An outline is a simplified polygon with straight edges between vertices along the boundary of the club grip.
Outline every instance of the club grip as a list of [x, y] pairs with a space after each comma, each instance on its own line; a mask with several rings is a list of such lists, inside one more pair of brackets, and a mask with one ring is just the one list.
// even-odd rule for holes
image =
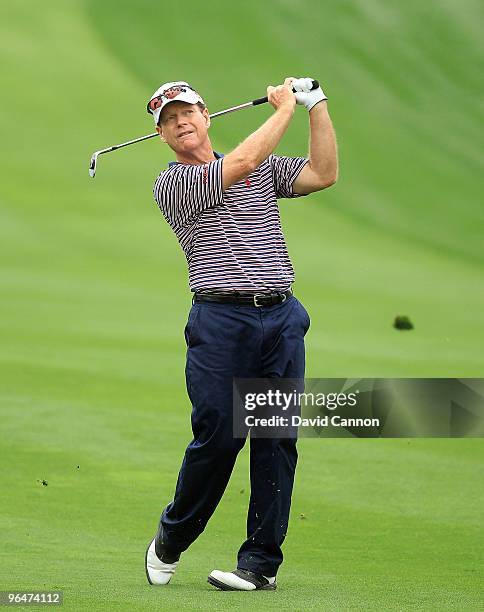
[[[252, 101], [252, 105], [258, 105], [263, 104], [268, 102], [268, 97], [266, 96], [254, 100]], [[319, 87], [319, 83], [317, 80], [313, 80], [311, 90], [317, 89]], [[295, 94], [296, 93], [294, 89], [292, 90]]]

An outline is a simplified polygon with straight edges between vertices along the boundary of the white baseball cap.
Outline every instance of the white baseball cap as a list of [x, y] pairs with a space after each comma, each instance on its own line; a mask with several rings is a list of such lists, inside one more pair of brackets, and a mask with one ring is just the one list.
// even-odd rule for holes
[[159, 120], [162, 109], [170, 102], [181, 101], [193, 104], [201, 103], [205, 104], [202, 98], [187, 82], [180, 81], [169, 82], [162, 85], [157, 89], [151, 97], [147, 105], [147, 112], [153, 115], [155, 124], [158, 125]]

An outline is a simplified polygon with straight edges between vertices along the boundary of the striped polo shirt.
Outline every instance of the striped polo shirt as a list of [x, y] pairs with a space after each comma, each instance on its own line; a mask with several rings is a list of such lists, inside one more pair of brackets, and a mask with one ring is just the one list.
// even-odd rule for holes
[[199, 165], [173, 163], [156, 178], [153, 190], [155, 199], [165, 218], [175, 233], [187, 259], [189, 272], [189, 283], [191, 291], [244, 291], [265, 292], [273, 290], [283, 291], [289, 288], [294, 280], [294, 272], [288, 253], [281, 225], [277, 199], [299, 197], [293, 190], [293, 183], [308, 160], [301, 157], [285, 157], [270, 155], [255, 171], [226, 190], [222, 190], [222, 172], [223, 156], [215, 153], [217, 160]]

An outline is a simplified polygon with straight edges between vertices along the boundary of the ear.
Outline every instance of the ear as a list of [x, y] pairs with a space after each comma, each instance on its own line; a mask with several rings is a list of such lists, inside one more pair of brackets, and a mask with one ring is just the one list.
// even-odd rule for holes
[[156, 130], [160, 136], [161, 140], [165, 143], [166, 143], [166, 140], [163, 134], [162, 128], [158, 125], [156, 126]]
[[210, 128], [211, 122], [208, 110], [206, 107], [202, 112], [206, 120], [207, 129], [209, 126]]

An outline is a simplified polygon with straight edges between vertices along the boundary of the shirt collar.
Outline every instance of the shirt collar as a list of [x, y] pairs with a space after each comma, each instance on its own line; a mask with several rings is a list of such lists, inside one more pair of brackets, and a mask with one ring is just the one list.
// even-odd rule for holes
[[[216, 159], [220, 159], [224, 157], [224, 154], [214, 151], [213, 152]], [[172, 166], [180, 164], [183, 165], [181, 162], [176, 161], [172, 161], [168, 163], [168, 167], [172, 167]]]

